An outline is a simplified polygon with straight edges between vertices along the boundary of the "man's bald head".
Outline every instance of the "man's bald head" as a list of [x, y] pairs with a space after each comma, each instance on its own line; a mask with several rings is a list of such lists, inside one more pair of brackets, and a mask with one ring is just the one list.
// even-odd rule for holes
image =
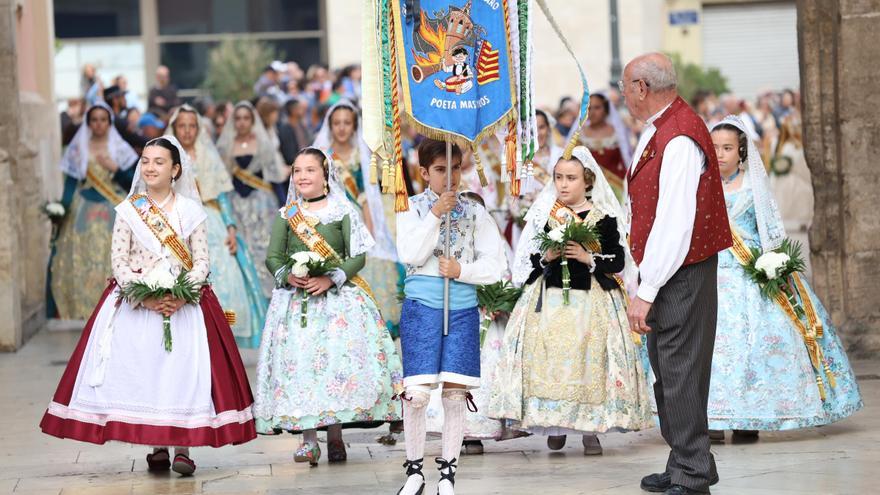
[[659, 92], [671, 90], [675, 90], [677, 86], [677, 76], [672, 62], [669, 57], [664, 54], [655, 52], [642, 55], [637, 57], [627, 64], [624, 73], [629, 75], [629, 79], [638, 80], [644, 80], [647, 84], [651, 91]]
[[627, 64], [623, 72], [622, 91], [631, 114], [640, 120], [646, 120], [672, 102], [677, 95], [677, 75], [671, 59], [664, 54], [655, 52], [638, 56]]

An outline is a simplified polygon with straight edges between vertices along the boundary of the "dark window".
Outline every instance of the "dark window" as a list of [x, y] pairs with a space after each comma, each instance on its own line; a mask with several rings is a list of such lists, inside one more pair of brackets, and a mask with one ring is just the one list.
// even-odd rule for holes
[[[170, 68], [173, 82], [181, 89], [192, 89], [201, 87], [208, 65], [209, 51], [219, 43], [213, 42], [188, 42], [184, 43], [161, 43], [160, 62]], [[271, 40], [265, 42], [275, 47], [278, 54], [278, 58], [285, 61], [295, 61], [305, 68], [312, 64], [320, 62], [320, 40], [316, 38], [301, 39]], [[266, 60], [265, 65], [272, 61]]]
[[320, 29], [319, 18], [319, 0], [157, 0], [159, 31], [161, 35], [209, 34], [223, 33], [291, 31]]
[[87, 2], [80, 0], [54, 0], [54, 14], [55, 34], [57, 38], [81, 38], [127, 36], [140, 36], [139, 0], [91, 0]]

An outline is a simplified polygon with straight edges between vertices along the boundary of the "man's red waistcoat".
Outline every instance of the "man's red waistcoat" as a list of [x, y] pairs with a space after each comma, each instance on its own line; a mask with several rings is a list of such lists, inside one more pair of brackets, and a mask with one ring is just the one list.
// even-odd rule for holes
[[[654, 225], [659, 194], [659, 183], [661, 167], [666, 146], [674, 137], [685, 136], [694, 141], [706, 157], [706, 167], [700, 178], [697, 192], [696, 213], [690, 247], [684, 265], [700, 262], [731, 246], [732, 240], [716, 153], [707, 126], [699, 116], [679, 97], [671, 105], [654, 123], [656, 132], [647, 145], [636, 166], [628, 172], [628, 189], [632, 213], [630, 239], [632, 253], [637, 264], [642, 263], [648, 237]], [[679, 166], [675, 162], [666, 166]]]

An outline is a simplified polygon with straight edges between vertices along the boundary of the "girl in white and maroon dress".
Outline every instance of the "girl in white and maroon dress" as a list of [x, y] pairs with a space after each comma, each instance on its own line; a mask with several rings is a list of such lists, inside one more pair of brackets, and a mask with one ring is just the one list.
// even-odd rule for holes
[[[172, 465], [167, 446], [176, 446], [173, 470], [186, 476], [195, 472], [195, 464], [189, 457], [189, 447], [240, 444], [256, 437], [251, 408], [253, 400], [248, 380], [226, 317], [210, 286], [203, 285], [199, 304], [187, 304], [177, 298], [149, 299], [138, 305], [120, 299], [119, 287], [165, 271], [175, 276], [187, 267], [189, 281], [202, 285], [210, 272], [205, 217], [188, 158], [173, 136], [151, 140], [144, 149], [128, 199], [117, 205], [111, 252], [113, 277], [88, 322], [40, 425], [45, 434], [100, 444], [109, 440], [156, 446], [147, 459], [150, 470], [168, 470]], [[171, 315], [172, 351], [166, 351], [163, 344], [163, 315]], [[176, 237], [186, 249], [171, 251], [155, 232], [166, 240]], [[174, 234], [154, 221], [159, 218], [172, 230]]]

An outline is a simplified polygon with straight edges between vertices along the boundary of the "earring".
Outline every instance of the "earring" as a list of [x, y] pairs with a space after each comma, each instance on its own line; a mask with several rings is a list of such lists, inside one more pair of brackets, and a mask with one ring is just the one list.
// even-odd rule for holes
[[329, 186], [325, 181], [324, 188], [324, 193], [325, 195], [329, 193]]

